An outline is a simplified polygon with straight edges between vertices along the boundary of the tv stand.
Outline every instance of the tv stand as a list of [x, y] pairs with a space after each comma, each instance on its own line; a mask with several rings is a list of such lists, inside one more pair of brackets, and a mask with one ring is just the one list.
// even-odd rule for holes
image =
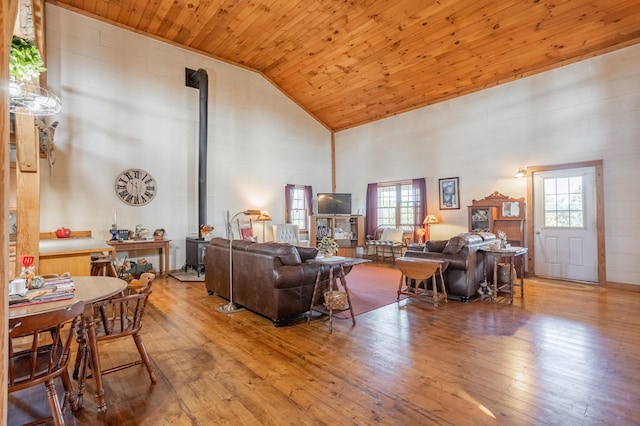
[[364, 227], [364, 216], [360, 215], [334, 215], [312, 215], [310, 221], [310, 233], [309, 237], [310, 245], [315, 247], [324, 236], [328, 236], [336, 240], [339, 247], [338, 254], [340, 256], [356, 258], [356, 249], [359, 247], [364, 247], [365, 236]]

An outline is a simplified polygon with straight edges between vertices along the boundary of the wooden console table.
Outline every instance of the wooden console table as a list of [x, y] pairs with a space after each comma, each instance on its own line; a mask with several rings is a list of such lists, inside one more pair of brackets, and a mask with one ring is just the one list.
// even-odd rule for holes
[[159, 273], [163, 274], [168, 272], [170, 257], [170, 240], [165, 239], [161, 240], [155, 240], [152, 239], [148, 240], [126, 240], [121, 242], [108, 240], [107, 244], [111, 246], [115, 249], [116, 255], [118, 252], [154, 249], [158, 249], [160, 266], [159, 264]]

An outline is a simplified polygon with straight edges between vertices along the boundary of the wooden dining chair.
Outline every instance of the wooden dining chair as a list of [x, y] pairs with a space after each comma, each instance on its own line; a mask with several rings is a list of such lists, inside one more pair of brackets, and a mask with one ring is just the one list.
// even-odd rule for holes
[[141, 289], [148, 286], [150, 287], [152, 282], [155, 278], [155, 274], [148, 272], [146, 272], [141, 274], [139, 279], [133, 279], [128, 285], [125, 290], [125, 294], [139, 293]]
[[[94, 303], [100, 311], [100, 319], [96, 323], [96, 337], [98, 343], [132, 336], [139, 354], [139, 359], [116, 366], [102, 369], [102, 375], [104, 375], [137, 365], [144, 364], [146, 368], [152, 383], [156, 383], [156, 376], [151, 365], [150, 359], [140, 333], [143, 315], [149, 296], [152, 291], [149, 280], [149, 285], [142, 287], [138, 293], [117, 297]], [[89, 359], [84, 356], [85, 369]], [[102, 350], [99, 346], [98, 353]]]
[[[77, 325], [84, 308], [84, 302], [78, 301], [70, 307], [9, 320], [8, 365], [8, 394], [41, 384], [45, 385], [53, 420], [55, 425], [64, 425], [63, 411], [68, 403], [73, 410], [77, 409], [76, 400], [67, 367], [70, 356], [70, 345], [76, 334]], [[58, 399], [54, 379], [61, 378], [65, 392], [62, 405]], [[71, 326], [64, 326], [70, 322]]]

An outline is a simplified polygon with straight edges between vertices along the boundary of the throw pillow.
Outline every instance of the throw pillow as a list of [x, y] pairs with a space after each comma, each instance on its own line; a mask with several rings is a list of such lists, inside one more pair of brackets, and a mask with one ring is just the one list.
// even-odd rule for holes
[[455, 236], [448, 241], [442, 252], [442, 253], [447, 254], [458, 254], [466, 244], [465, 238], [459, 236]]
[[313, 247], [302, 247], [298, 246], [296, 247], [297, 249], [302, 263], [306, 262], [308, 260], [313, 259], [317, 256], [318, 252], [317, 248]]
[[430, 240], [426, 242], [426, 251], [429, 252], [435, 252], [442, 253], [444, 249], [448, 242], [448, 240]]
[[385, 228], [380, 238], [380, 241], [385, 241], [402, 242], [403, 231], [398, 229], [392, 228]]

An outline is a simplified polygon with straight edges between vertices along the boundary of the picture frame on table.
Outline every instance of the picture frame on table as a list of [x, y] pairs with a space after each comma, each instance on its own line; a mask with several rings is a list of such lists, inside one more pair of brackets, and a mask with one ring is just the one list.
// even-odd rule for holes
[[447, 178], [439, 179], [439, 198], [440, 210], [455, 209], [460, 209], [459, 179], [458, 177]]

